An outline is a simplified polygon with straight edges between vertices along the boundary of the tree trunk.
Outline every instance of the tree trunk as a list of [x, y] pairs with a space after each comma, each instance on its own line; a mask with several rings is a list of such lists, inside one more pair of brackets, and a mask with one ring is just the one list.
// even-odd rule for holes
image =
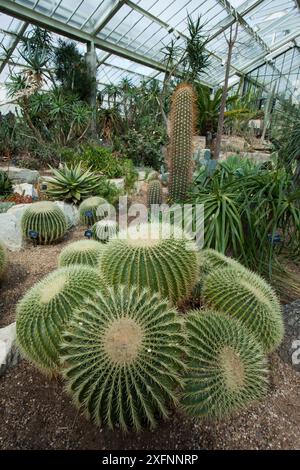
[[228, 86], [232, 55], [233, 49], [235, 43], [237, 38], [238, 28], [238, 23], [236, 23], [234, 34], [233, 31], [233, 26], [230, 27], [230, 36], [229, 40], [226, 39], [228, 46], [228, 52], [226, 65], [224, 85], [222, 94], [218, 124], [217, 133], [215, 141], [214, 151], [213, 158], [217, 160], [219, 159], [221, 147], [221, 142], [224, 124], [224, 119], [228, 90]]

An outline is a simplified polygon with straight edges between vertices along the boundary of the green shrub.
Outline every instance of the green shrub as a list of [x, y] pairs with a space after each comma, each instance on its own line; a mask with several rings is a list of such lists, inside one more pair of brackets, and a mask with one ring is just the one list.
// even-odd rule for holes
[[95, 193], [99, 188], [99, 177], [88, 169], [87, 170], [83, 170], [80, 163], [68, 166], [65, 164], [62, 170], [52, 168], [53, 176], [45, 179], [49, 184], [46, 194], [51, 197], [62, 200], [75, 203], [75, 204]]
[[101, 242], [106, 242], [115, 237], [117, 233], [118, 229], [118, 225], [116, 221], [104, 219], [95, 223], [92, 228], [93, 238]]
[[177, 318], [176, 310], [170, 309], [166, 300], [160, 300], [157, 294], [150, 296], [146, 289], [139, 293], [136, 288], [128, 289], [124, 286], [118, 286], [116, 290], [110, 289], [107, 297], [101, 288], [95, 299], [84, 304], [74, 315], [65, 333], [63, 348], [64, 375], [67, 381], [67, 388], [77, 406], [81, 409], [99, 426], [106, 425], [111, 428], [119, 425], [124, 432], [131, 428], [139, 431], [143, 425], [155, 426], [158, 416], [168, 417], [170, 405], [178, 404], [176, 389], [181, 386], [180, 372], [185, 368], [181, 358], [183, 351], [183, 336], [180, 322]]
[[[105, 214], [100, 208], [101, 205], [106, 204], [106, 201], [102, 198], [98, 196], [94, 196], [87, 199], [86, 199], [80, 204], [79, 208], [79, 212], [80, 222], [83, 224], [93, 224], [97, 222], [95, 221], [101, 220], [105, 215]], [[90, 212], [91, 213], [91, 217], [87, 217], [86, 212]]]
[[[174, 304], [188, 297], [195, 284], [197, 275], [197, 260], [195, 251], [187, 249], [187, 239], [177, 237], [176, 228], [166, 224], [142, 224], [137, 238], [135, 238], [136, 227], [129, 227], [128, 232], [120, 232], [119, 237], [108, 242], [102, 256], [100, 266], [109, 285], [118, 286], [123, 283], [128, 287], [136, 284], [140, 291], [145, 287], [149, 288], [152, 292], [157, 292], [163, 297], [168, 297]], [[170, 235], [174, 229], [175, 236]]]
[[27, 208], [22, 215], [21, 224], [22, 231], [25, 238], [30, 239], [30, 231], [37, 232], [36, 242], [40, 244], [49, 244], [62, 238], [67, 230], [67, 221], [63, 211], [53, 203], [49, 201], [42, 201], [34, 203]]
[[191, 311], [186, 320], [187, 340], [187, 370], [185, 382], [184, 396], [182, 401], [185, 409], [191, 415], [221, 418], [231, 413], [247, 407], [250, 403], [262, 398], [266, 394], [268, 380], [267, 375], [267, 365], [261, 345], [256, 340], [239, 322], [215, 311]]
[[215, 309], [241, 321], [253, 334], [262, 344], [265, 351], [270, 352], [276, 349], [282, 341], [284, 330], [283, 321], [280, 304], [274, 291], [260, 276], [245, 269], [243, 270], [232, 268], [221, 268], [214, 271], [206, 277], [204, 283], [202, 291], [205, 303]]
[[0, 171], [0, 195], [7, 195], [11, 193], [12, 191], [12, 183], [8, 176], [6, 172], [2, 171]]
[[68, 245], [62, 250], [59, 256], [58, 263], [59, 267], [67, 266], [77, 264], [81, 264], [88, 265], [92, 267], [96, 267], [98, 263], [103, 250], [102, 244], [96, 241], [90, 240], [79, 240]]
[[97, 271], [87, 266], [76, 265], [56, 270], [48, 275], [29, 290], [17, 306], [17, 319], [16, 323], [18, 343], [24, 356], [45, 373], [54, 374], [60, 372], [60, 361], [59, 356], [62, 331], [72, 316], [74, 309], [79, 308], [84, 300], [93, 296], [103, 283]]
[[6, 247], [2, 241], [0, 241], [0, 281], [3, 276], [5, 272], [7, 267], [7, 263], [8, 259]]

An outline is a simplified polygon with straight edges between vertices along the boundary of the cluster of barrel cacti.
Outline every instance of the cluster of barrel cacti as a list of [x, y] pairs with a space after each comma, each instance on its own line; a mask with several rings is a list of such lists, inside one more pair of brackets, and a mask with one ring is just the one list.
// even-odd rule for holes
[[[76, 406], [100, 426], [119, 427], [125, 431], [131, 428], [139, 430], [146, 425], [153, 427], [159, 417], [167, 417], [172, 407], [179, 405], [189, 414], [196, 416], [221, 417], [237, 411], [264, 397], [268, 388], [268, 365], [265, 355], [279, 346], [283, 333], [283, 324], [279, 303], [273, 290], [265, 281], [235, 261], [211, 250], [196, 253], [188, 237], [170, 224], [149, 224], [130, 227], [126, 234], [122, 231], [105, 244], [95, 241], [74, 242], [62, 251], [59, 260], [60, 268], [49, 275], [30, 290], [20, 302], [17, 309], [17, 336], [23, 354], [43, 371], [49, 374], [62, 374]], [[189, 310], [185, 307], [185, 315], [179, 315], [178, 307], [186, 306], [197, 283], [201, 285], [202, 310]]]

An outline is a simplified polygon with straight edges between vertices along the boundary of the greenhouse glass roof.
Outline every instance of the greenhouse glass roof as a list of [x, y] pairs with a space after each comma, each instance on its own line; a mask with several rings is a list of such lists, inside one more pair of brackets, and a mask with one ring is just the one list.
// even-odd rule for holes
[[291, 96], [299, 101], [300, 95], [300, 0], [140, 0], [133, 2], [129, 0], [0, 0], [0, 83], [4, 83], [8, 72], [8, 67], [22, 67], [22, 62], [17, 53], [18, 37], [35, 24], [43, 26], [56, 34], [69, 37], [77, 41], [83, 49], [86, 43], [94, 43], [97, 51], [98, 63], [97, 78], [101, 87], [109, 83], [118, 83], [123, 77], [130, 77], [133, 83], [138, 83], [141, 79], [154, 77], [158, 79], [163, 79], [164, 65], [163, 48], [176, 38], [178, 46], [185, 41], [187, 31], [187, 15], [195, 19], [200, 15], [208, 38], [207, 49], [211, 53], [209, 69], [202, 77], [202, 82], [214, 88], [222, 84], [227, 51], [226, 35], [231, 25], [239, 23], [238, 41], [235, 45], [232, 58], [230, 83], [234, 84], [244, 75], [260, 84], [267, 89], [275, 87], [278, 93]]

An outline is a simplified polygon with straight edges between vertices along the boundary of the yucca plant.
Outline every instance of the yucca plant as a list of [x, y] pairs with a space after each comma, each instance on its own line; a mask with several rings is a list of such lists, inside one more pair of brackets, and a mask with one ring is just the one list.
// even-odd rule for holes
[[53, 198], [71, 202], [77, 204], [84, 199], [96, 192], [99, 186], [99, 176], [94, 173], [89, 169], [83, 170], [80, 162], [76, 165], [64, 165], [63, 169], [58, 169], [50, 168], [55, 176], [46, 178], [46, 180], [49, 184], [46, 194]]
[[152, 297], [148, 291], [120, 286], [115, 290], [110, 288], [107, 296], [101, 288], [95, 299], [87, 301], [74, 315], [66, 330], [64, 337], [62, 361], [65, 367], [63, 373], [67, 383], [67, 388], [77, 406], [81, 409], [99, 426], [106, 425], [111, 428], [119, 425], [124, 432], [131, 428], [139, 431], [143, 425], [155, 426], [158, 417], [168, 417], [170, 407], [178, 404], [177, 391], [182, 384], [180, 374], [184, 368], [182, 360], [184, 337], [176, 310], [169, 308], [167, 300], [161, 300], [156, 293]]
[[60, 254], [58, 259], [58, 263], [59, 267], [67, 266], [75, 264], [82, 264], [94, 267], [98, 266], [99, 258], [102, 254], [103, 250], [103, 245], [97, 241], [91, 240], [79, 240], [68, 245], [62, 250]]
[[7, 267], [7, 263], [8, 259], [6, 247], [2, 241], [0, 241], [0, 281], [3, 276], [5, 272]]
[[133, 226], [129, 227], [128, 231], [121, 231], [116, 239], [109, 241], [104, 250], [100, 262], [101, 269], [108, 284], [117, 287], [122, 284], [128, 286], [137, 285], [140, 291], [146, 287], [152, 292], [158, 292], [161, 297], [168, 297], [172, 303], [180, 302], [188, 297], [196, 283], [198, 270], [196, 252], [189, 249], [188, 243], [181, 232], [176, 229], [173, 225], [153, 223], [154, 224], [141, 224], [137, 233], [137, 227]]
[[18, 344], [24, 356], [43, 372], [47, 374], [58, 374], [60, 370], [60, 362], [59, 358], [62, 332], [71, 318], [75, 309], [79, 308], [85, 300], [93, 296], [97, 290], [101, 288], [103, 282], [98, 272], [89, 266], [75, 265], [56, 270], [48, 275], [29, 290], [18, 304], [17, 309], [17, 319], [16, 323]]
[[82, 201], [79, 207], [79, 212], [80, 222], [83, 224], [94, 224], [105, 216], [105, 211], [103, 207], [100, 206], [107, 204], [105, 199], [104, 199], [99, 196], [92, 196]]
[[41, 201], [32, 204], [25, 210], [22, 216], [21, 223], [22, 230], [24, 238], [30, 239], [32, 235], [32, 232], [35, 232], [35, 238], [38, 244], [49, 244], [62, 238], [67, 230], [67, 220], [62, 210], [52, 202], [48, 201]]
[[213, 311], [198, 311], [189, 312], [185, 323], [187, 334], [187, 372], [185, 378], [185, 387], [182, 401], [185, 411], [194, 416], [204, 416], [220, 418], [245, 408], [253, 402], [263, 398], [266, 394], [268, 381], [268, 370], [262, 347], [256, 339], [238, 321]]
[[6, 195], [11, 193], [12, 191], [12, 182], [4, 171], [0, 171], [0, 195]]
[[280, 304], [273, 289], [266, 281], [256, 274], [246, 269], [242, 270], [231, 267], [232, 268], [220, 268], [215, 270], [205, 277], [202, 293], [205, 304], [229, 316], [240, 320], [263, 346], [265, 352], [269, 353], [276, 349], [280, 344], [282, 340], [284, 332], [284, 327]]
[[94, 224], [92, 228], [93, 238], [104, 243], [115, 237], [118, 231], [118, 226], [117, 222], [113, 220], [104, 219], [100, 221], [99, 221]]

